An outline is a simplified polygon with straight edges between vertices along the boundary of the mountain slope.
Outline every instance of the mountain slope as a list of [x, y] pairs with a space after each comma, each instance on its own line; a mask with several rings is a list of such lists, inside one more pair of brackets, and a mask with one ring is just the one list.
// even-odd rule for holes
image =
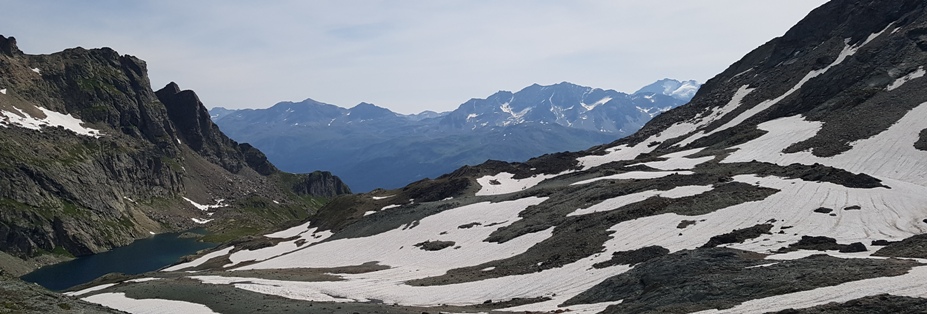
[[338, 174], [357, 191], [367, 191], [377, 188], [395, 188], [424, 178], [435, 177], [464, 165], [473, 165], [492, 159], [511, 161], [520, 160], [547, 153], [579, 150], [607, 142], [632, 133], [655, 115], [685, 103], [692, 97], [686, 93], [699, 86], [694, 81], [682, 82], [666, 79], [657, 83], [677, 86], [673, 89], [640, 92], [631, 95], [610, 90], [596, 89], [565, 83], [548, 86], [533, 85], [514, 93], [503, 91], [484, 99], [472, 99], [451, 112], [440, 114], [435, 113], [405, 116], [365, 103], [346, 109], [308, 99], [298, 103], [284, 102], [267, 109], [249, 109], [232, 111], [222, 108], [212, 108], [214, 121], [235, 140], [250, 143], [268, 154], [269, 159], [284, 170], [300, 172], [310, 167], [320, 167]]
[[[103, 300], [123, 291], [133, 298], [181, 300], [227, 310], [227, 301], [208, 298], [179, 297], [145, 291], [183, 287], [201, 293], [232, 290], [258, 305], [275, 306], [261, 301], [264, 296], [283, 296], [285, 307], [326, 307], [349, 311], [384, 303], [406, 313], [430, 306], [430, 311], [483, 312], [494, 310], [509, 312], [648, 313], [918, 313], [927, 307], [927, 265], [923, 262], [927, 216], [927, 152], [924, 147], [927, 125], [927, 79], [921, 66], [927, 62], [927, 4], [922, 1], [834, 0], [818, 8], [780, 38], [772, 39], [705, 84], [690, 103], [660, 115], [632, 136], [581, 152], [546, 155], [521, 163], [489, 162], [394, 190], [338, 198], [301, 225], [265, 236], [261, 241], [274, 242], [256, 250], [244, 245], [230, 246], [148, 276], [161, 278], [144, 287], [127, 282], [83, 295], [87, 301]], [[185, 270], [201, 270], [183, 280], [169, 279]]]
[[[348, 191], [335, 177], [286, 174], [276, 169], [261, 152], [247, 144], [238, 144], [227, 137], [211, 122], [207, 110], [192, 91], [182, 91], [173, 82], [156, 93], [150, 88], [144, 61], [106, 48], [89, 50], [76, 48], [49, 55], [27, 55], [18, 49], [14, 38], [0, 37], [0, 143], [4, 148], [0, 154], [0, 244], [0, 250], [23, 260], [33, 260], [29, 265], [100, 252], [152, 234], [204, 226], [215, 232], [232, 236], [246, 231], [257, 232], [283, 221], [305, 217], [312, 206], [310, 193], [298, 193], [295, 185], [330, 185], [338, 188], [330, 191], [312, 190], [321, 198]], [[329, 182], [312, 182], [321, 178]], [[221, 205], [209, 207], [200, 204]]]

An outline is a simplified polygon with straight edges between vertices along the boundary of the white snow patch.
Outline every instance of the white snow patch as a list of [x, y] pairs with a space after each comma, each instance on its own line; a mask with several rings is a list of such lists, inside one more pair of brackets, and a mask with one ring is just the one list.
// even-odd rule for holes
[[6, 95], [7, 93], [7, 89], [0, 89], [0, 94], [2, 94]]
[[205, 305], [181, 301], [158, 299], [135, 299], [126, 297], [124, 293], [103, 293], [83, 298], [83, 300], [88, 302], [100, 304], [114, 309], [136, 314], [155, 314], [174, 313], [197, 314], [215, 314], [215, 312]]
[[581, 106], [587, 110], [585, 111], [590, 111], [601, 105], [602, 105], [612, 100], [612, 97], [607, 96], [590, 105], [584, 104], [586, 103], [581, 103]]
[[[725, 106], [716, 109], [712, 108], [710, 112], [703, 117], [699, 114], [696, 118], [699, 119], [698, 126], [705, 126], [715, 121], [732, 112], [737, 108], [741, 106], [744, 99], [747, 96], [755, 90], [754, 88], [750, 88], [749, 85], [743, 85], [735, 93], [731, 100]], [[703, 131], [699, 131], [699, 132], [676, 144], [676, 146], [684, 147], [698, 139], [704, 137], [713, 133], [714, 132], [706, 133]]]
[[[700, 132], [691, 136], [685, 140], [677, 144], [679, 146], [685, 146], [700, 138], [711, 135], [738, 125], [757, 114], [768, 109], [798, 91], [809, 81], [827, 72], [832, 68], [840, 64], [849, 57], [855, 54], [858, 50], [883, 33], [885, 30], [869, 36], [866, 41], [858, 45], [854, 46], [849, 45], [849, 39], [845, 40], [845, 47], [831, 64], [822, 69], [810, 71], [797, 83], [790, 89], [776, 98], [766, 100], [745, 111], [723, 125], [707, 133]], [[730, 103], [717, 113], [725, 115], [739, 106], [744, 97], [753, 90], [744, 85], [735, 95]]]
[[573, 183], [570, 185], [579, 185], [591, 183], [603, 180], [635, 179], [654, 179], [676, 174], [681, 175], [691, 175], [695, 172], [687, 171], [632, 171], [628, 172], [585, 180]]
[[495, 269], [497, 267], [488, 267], [481, 270], [482, 271], [491, 271]]
[[149, 278], [145, 278], [131, 279], [124, 282], [135, 283], [147, 282], [150, 281], [160, 280], [163, 278], [159, 278], [147, 277]]
[[366, 211], [363, 215], [364, 216], [368, 216], [376, 213], [379, 211]]
[[664, 161], [658, 161], [635, 164], [636, 165], [642, 165], [661, 170], [669, 170], [692, 169], [699, 164], [713, 160], [715, 156], [707, 156], [696, 158], [689, 158], [685, 157], [699, 152], [705, 148], [699, 148], [695, 149], [672, 153], [661, 156], [659, 157], [668, 159]]
[[389, 205], [385, 206], [384, 207], [379, 210], [382, 211], [383, 211], [394, 208], [398, 208], [402, 206], [403, 205], [394, 204], [393, 205]]
[[155, 235], [155, 232], [151, 231], [149, 231], [150, 236], [151, 235]]
[[38, 68], [32, 68], [31, 70], [36, 73], [41, 74], [41, 70]]
[[756, 268], [769, 267], [777, 264], [780, 262], [772, 262], [774, 263], [769, 263], [765, 264], [750, 266], [744, 268], [746, 269], [751, 269]]
[[921, 175], [927, 172], [927, 151], [918, 150], [912, 146], [919, 138], [919, 132], [927, 127], [927, 102], [913, 109], [888, 129], [872, 137], [850, 143], [852, 149], [836, 156], [823, 158], [815, 156], [808, 151], [785, 154], [781, 151], [793, 144], [813, 137], [823, 127], [821, 122], [806, 121], [802, 116], [786, 117], [762, 123], [757, 127], [768, 132], [760, 137], [749, 142], [736, 146], [737, 150], [721, 162], [748, 162], [752, 160], [763, 161], [785, 166], [794, 163], [809, 165], [816, 163], [844, 169], [851, 172], [868, 174], [883, 180], [887, 178], [927, 186], [927, 176]]
[[[720, 209], [708, 214], [695, 216], [685, 216], [674, 214], [663, 214], [622, 222], [610, 228], [614, 240], [606, 244], [607, 251], [628, 251], [654, 245], [665, 247], [672, 252], [700, 247], [713, 236], [768, 222], [775, 218], [773, 233], [740, 243], [725, 245], [731, 248], [763, 253], [772, 253], [801, 239], [802, 235], [826, 236], [836, 239], [838, 243], [869, 242], [876, 239], [899, 240], [927, 232], [927, 228], [921, 220], [927, 215], [927, 207], [921, 205], [927, 203], [927, 187], [894, 181], [886, 181], [892, 188], [859, 189], [823, 182], [809, 182], [798, 179], [785, 179], [777, 177], [757, 177], [753, 175], [739, 175], [734, 177], [734, 181], [781, 190], [763, 200], [743, 203]], [[841, 209], [853, 205], [859, 205], [867, 210], [851, 211], [838, 210], [836, 217], [814, 212], [817, 207]], [[699, 222], [682, 230], [675, 227], [683, 220], [694, 220]], [[874, 251], [839, 255], [841, 257], [866, 257]], [[766, 257], [773, 260], [792, 257], [783, 253]], [[783, 235], [776, 232], [784, 226], [790, 226]], [[794, 258], [803, 257], [793, 252]]]
[[919, 78], [923, 77], [927, 72], [922, 65], [915, 71], [903, 77], [897, 79], [891, 84], [886, 87], [886, 91], [891, 91], [896, 89], [900, 87], [909, 81]]
[[651, 153], [658, 145], [651, 145], [652, 142], [662, 142], [666, 140], [678, 137], [689, 133], [695, 131], [697, 125], [689, 122], [681, 122], [673, 125], [659, 133], [636, 145], [630, 146], [624, 144], [606, 149], [606, 155], [590, 155], [577, 158], [584, 170], [600, 166], [612, 162], [619, 161], [632, 160], [642, 153]]
[[585, 208], [580, 208], [566, 216], [575, 216], [613, 210], [626, 205], [642, 201], [655, 196], [659, 196], [667, 198], [680, 198], [697, 195], [712, 190], [712, 186], [680, 186], [667, 191], [651, 190], [615, 197]]
[[274, 238], [289, 238], [297, 236], [315, 229], [309, 229], [310, 224], [311, 226], [311, 221], [308, 221], [302, 224], [288, 229], [265, 235], [263, 237]]
[[112, 287], [116, 285], [115, 283], [110, 283], [108, 284], [104, 284], [84, 289], [77, 291], [70, 292], [66, 292], [63, 294], [70, 296], [78, 296], [86, 294], [91, 292], [98, 291]]
[[207, 211], [213, 209], [227, 207], [230, 205], [224, 204], [224, 199], [220, 199], [216, 200], [216, 204], [212, 205], [204, 205], [197, 203], [194, 201], [186, 197], [182, 198], [187, 201], [193, 205], [193, 206], [202, 211]]
[[611, 302], [606, 302], [591, 304], [581, 304], [573, 305], [561, 308], [558, 305], [566, 300], [557, 298], [559, 299], [537, 303], [501, 309], [499, 311], [509, 311], [518, 313], [523, 312], [530, 312], [553, 313], [558, 310], [562, 310], [566, 313], [591, 314], [599, 313], [605, 310], [608, 306], [622, 303], [622, 300]]
[[517, 179], [513, 179], [514, 174], [506, 172], [502, 172], [495, 175], [489, 175], [478, 178], [477, 182], [481, 185], [481, 189], [474, 195], [480, 196], [485, 195], [496, 195], [512, 193], [530, 188], [547, 179], [558, 175], [537, 174], [527, 178]]
[[161, 271], [177, 271], [183, 269], [196, 267], [204, 263], [213, 258], [229, 254], [233, 247], [228, 247], [221, 250], [209, 253], [201, 257], [189, 262], [178, 264], [164, 269]]
[[882, 277], [853, 281], [837, 285], [758, 299], [747, 301], [730, 309], [720, 310], [709, 310], [696, 312], [702, 314], [731, 313], [762, 313], [779, 311], [791, 308], [796, 309], [808, 308], [829, 303], [841, 303], [860, 298], [882, 294], [923, 298], [927, 295], [927, 285], [922, 284], [927, 280], [927, 267], [914, 267], [905, 275], [889, 277]]
[[205, 224], [214, 220], [215, 219], [207, 219], [191, 218], [191, 220], [198, 224]]
[[[404, 281], [441, 275], [451, 269], [477, 265], [523, 253], [529, 248], [552, 235], [553, 228], [519, 237], [503, 244], [482, 242], [489, 234], [520, 219], [517, 214], [529, 206], [541, 203], [545, 198], [532, 197], [508, 202], [474, 204], [448, 210], [421, 220], [418, 226], [406, 230], [402, 227], [370, 237], [343, 239], [322, 243], [262, 262], [242, 267], [242, 269], [320, 268], [354, 265], [372, 261], [391, 266], [390, 269], [367, 273], [342, 275], [345, 280], [336, 282], [299, 282], [250, 278], [192, 277], [209, 284], [233, 284], [236, 288], [295, 299], [339, 302], [380, 300], [388, 304], [394, 303], [411, 306], [464, 305], [480, 304], [487, 299], [499, 300], [543, 296], [552, 297], [551, 301], [519, 306], [519, 311], [551, 311], [561, 309], [558, 305], [610, 277], [631, 269], [626, 264], [596, 270], [592, 265], [611, 258], [607, 252], [566, 265], [534, 273], [439, 286], [407, 286]], [[436, 239], [456, 242], [458, 248], [429, 252], [412, 246], [416, 243], [435, 239], [434, 235], [447, 231]], [[569, 306], [571, 311], [596, 312], [613, 303], [604, 304]], [[484, 227], [465, 229], [456, 227], [471, 222], [481, 222]], [[491, 223], [505, 222], [491, 227], [485, 227]]]
[[103, 135], [99, 130], [83, 127], [83, 121], [74, 117], [69, 114], [63, 114], [40, 107], [35, 107], [44, 113], [46, 117], [42, 119], [33, 117], [18, 108], [12, 108], [18, 112], [16, 113], [4, 110], [0, 110], [0, 126], [8, 127], [12, 125], [34, 130], [40, 130], [46, 127], [61, 127], [80, 135], [98, 138]]
[[[299, 234], [300, 238], [289, 241], [282, 242], [270, 247], [263, 248], [255, 250], [243, 250], [232, 253], [228, 259], [233, 263], [225, 267], [232, 267], [246, 261], [262, 261], [286, 254], [322, 241], [330, 237], [333, 233], [326, 231], [316, 232], [317, 228], [313, 228]], [[296, 244], [299, 240], [305, 242], [301, 246]]]
[[374, 200], [381, 200], [393, 197], [395, 195], [388, 195], [386, 196], [372, 196], [371, 198]]

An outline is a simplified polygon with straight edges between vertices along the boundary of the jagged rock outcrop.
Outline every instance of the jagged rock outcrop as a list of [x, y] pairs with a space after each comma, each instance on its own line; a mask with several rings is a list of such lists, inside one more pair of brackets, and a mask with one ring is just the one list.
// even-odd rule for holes
[[292, 186], [292, 191], [298, 195], [310, 195], [328, 197], [345, 194], [351, 194], [350, 188], [346, 185], [337, 177], [328, 172], [317, 171], [307, 174], [303, 174], [297, 175], [297, 180]]
[[[109, 48], [93, 49], [74, 48], [48, 55], [26, 55], [17, 48], [15, 38], [0, 37], [0, 143], [4, 148], [0, 153], [0, 250], [24, 259], [44, 254], [87, 255], [129, 243], [152, 232], [180, 230], [196, 225], [191, 218], [205, 219], [204, 213], [183, 198], [203, 204], [214, 204], [217, 199], [225, 199], [229, 209], [215, 214], [214, 228], [229, 230], [244, 224], [251, 228], [272, 225], [274, 220], [302, 218], [317, 205], [304, 204], [284, 181], [291, 175], [282, 173], [267, 160], [263, 153], [247, 144], [239, 144], [225, 136], [210, 119], [207, 111], [194, 92], [182, 90], [173, 82], [156, 93], [150, 87], [145, 62], [130, 55], [121, 55]], [[335, 176], [304, 175], [304, 185], [313, 186], [303, 194], [329, 197], [350, 192]], [[256, 199], [263, 199], [271, 205], [258, 212], [239, 211]], [[221, 224], [224, 219], [235, 220], [234, 224]]]

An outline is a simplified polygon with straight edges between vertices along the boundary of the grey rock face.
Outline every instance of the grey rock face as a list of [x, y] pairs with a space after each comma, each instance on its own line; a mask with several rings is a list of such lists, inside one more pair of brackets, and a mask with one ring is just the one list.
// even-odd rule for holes
[[[15, 39], [0, 36], [0, 87], [8, 92], [0, 95], [0, 110], [38, 119], [45, 118], [44, 109], [82, 120], [84, 127], [100, 130], [100, 137], [83, 136], [62, 128], [46, 127], [36, 131], [11, 124], [8, 120], [0, 121], [7, 127], [0, 127], [0, 192], [0, 250], [24, 258], [51, 253], [77, 256], [95, 253], [126, 244], [149, 233], [189, 228], [194, 225], [190, 219], [198, 214], [182, 197], [189, 197], [203, 203], [212, 203], [214, 199], [242, 200], [249, 194], [276, 200], [284, 200], [294, 195], [288, 186], [275, 184], [283, 174], [272, 165], [261, 152], [248, 145], [240, 145], [227, 137], [211, 122], [208, 112], [192, 91], [183, 91], [173, 82], [156, 94], [150, 87], [145, 62], [134, 57], [120, 54], [108, 48], [88, 50], [76, 48], [49, 55], [26, 55], [17, 49]], [[303, 183], [314, 186], [305, 194], [330, 197], [350, 191], [335, 176], [306, 176]]]

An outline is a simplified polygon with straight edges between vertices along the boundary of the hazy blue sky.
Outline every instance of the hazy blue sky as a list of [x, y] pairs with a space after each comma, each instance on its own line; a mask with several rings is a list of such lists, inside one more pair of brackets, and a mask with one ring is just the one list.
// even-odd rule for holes
[[470, 98], [484, 97], [499, 90], [517, 90], [533, 83], [550, 84], [567, 81], [582, 85], [629, 92], [661, 78], [693, 79], [704, 82], [757, 46], [781, 34], [825, 0], [569, 0], [391, 0], [275, 0], [271, 1], [183, 0], [134, 1], [116, 0], [72, 1], [31, 0], [0, 0], [4, 13], [0, 23], [0, 34], [17, 37], [20, 48], [30, 54], [50, 53], [77, 46], [87, 48], [108, 47], [146, 60], [154, 89], [174, 80], [184, 89], [194, 89], [208, 107], [252, 108], [267, 107], [281, 101], [311, 99], [347, 107], [366, 101], [404, 113], [450, 110]]

